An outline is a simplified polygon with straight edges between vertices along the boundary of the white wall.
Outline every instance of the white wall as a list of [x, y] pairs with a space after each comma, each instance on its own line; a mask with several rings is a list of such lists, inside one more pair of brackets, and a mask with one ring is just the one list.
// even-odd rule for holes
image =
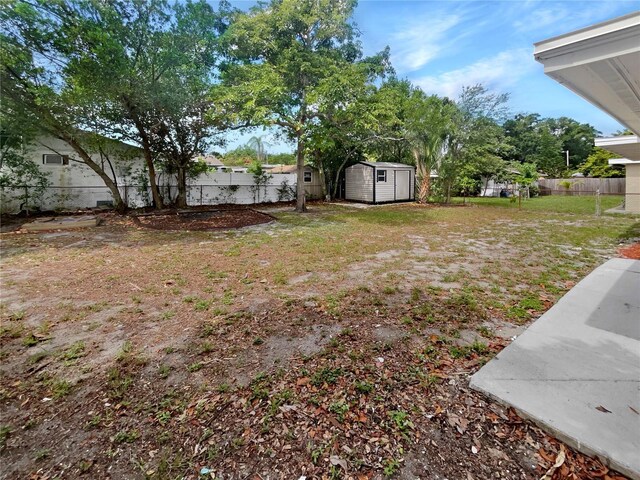
[[[100, 177], [89, 166], [72, 160], [77, 157], [71, 146], [59, 140], [47, 138], [41, 138], [38, 144], [32, 146], [28, 151], [31, 158], [42, 171], [48, 173], [51, 185], [37, 204], [41, 210], [65, 210], [97, 207], [98, 202], [112, 202], [112, 196]], [[254, 175], [246, 173], [234, 173], [212, 172], [203, 174], [189, 182], [187, 202], [191, 205], [240, 204], [264, 203], [291, 200], [295, 198], [296, 174], [268, 174], [264, 184], [256, 185]], [[138, 177], [141, 172], [146, 179], [146, 168], [142, 158], [134, 158], [114, 164], [115, 175], [122, 197], [131, 208], [143, 207], [151, 204], [151, 191]], [[170, 200], [175, 199], [177, 192], [175, 176], [158, 174], [158, 184], [162, 194]], [[1, 192], [2, 210], [8, 212], [19, 212], [20, 202], [14, 198], [24, 193], [6, 189]], [[308, 168], [312, 173], [312, 182], [304, 185], [308, 198], [320, 198], [322, 194], [322, 187], [318, 170]], [[69, 155], [69, 165], [43, 165], [43, 154]], [[99, 155], [91, 155], [98, 164], [102, 161]], [[106, 167], [107, 174], [113, 178], [110, 168]]]

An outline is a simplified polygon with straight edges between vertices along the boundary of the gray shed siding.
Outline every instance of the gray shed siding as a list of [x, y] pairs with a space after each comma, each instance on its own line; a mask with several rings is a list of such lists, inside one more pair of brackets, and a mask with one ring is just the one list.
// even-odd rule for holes
[[368, 166], [360, 164], [357, 164], [346, 169], [345, 174], [345, 200], [354, 200], [366, 202], [373, 202], [374, 173], [374, 169]]
[[[394, 191], [395, 189], [395, 185], [394, 170], [390, 168], [376, 168], [375, 202], [391, 202], [395, 201]], [[386, 182], [377, 181], [377, 171], [386, 171]]]

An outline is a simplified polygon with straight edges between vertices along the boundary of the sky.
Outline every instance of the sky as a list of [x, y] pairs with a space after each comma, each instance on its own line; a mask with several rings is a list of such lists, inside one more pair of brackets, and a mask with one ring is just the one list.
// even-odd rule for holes
[[[543, 117], [569, 116], [582, 123], [589, 123], [606, 136], [622, 128], [614, 119], [544, 74], [542, 65], [533, 59], [533, 43], [629, 13], [640, 9], [640, 0], [557, 1], [545, 0], [439, 0], [360, 0], [353, 18], [360, 32], [364, 55], [371, 55], [389, 46], [391, 50], [391, 61], [399, 78], [406, 78], [429, 94], [435, 94], [456, 98], [462, 87], [480, 83], [498, 93], [510, 93], [509, 105], [513, 113], [538, 113]], [[269, 131], [255, 131], [229, 136], [227, 150], [243, 144], [253, 135], [264, 135], [271, 152], [293, 151], [293, 147], [284, 143]], [[242, 9], [254, 2], [233, 2]]]

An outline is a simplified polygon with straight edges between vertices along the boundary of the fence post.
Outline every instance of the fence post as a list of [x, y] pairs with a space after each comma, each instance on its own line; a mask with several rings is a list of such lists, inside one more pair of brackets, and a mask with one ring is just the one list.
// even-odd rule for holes
[[200, 188], [200, 206], [204, 205], [203, 204], [203, 186], [201, 183]]
[[600, 188], [596, 189], [596, 213], [595, 211], [596, 216], [600, 216], [601, 214], [601, 205]]

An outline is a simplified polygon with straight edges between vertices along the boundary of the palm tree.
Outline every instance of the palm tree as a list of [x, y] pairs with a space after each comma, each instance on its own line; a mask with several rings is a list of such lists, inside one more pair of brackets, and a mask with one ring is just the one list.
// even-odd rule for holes
[[412, 100], [412, 110], [409, 115], [406, 136], [415, 160], [419, 182], [418, 193], [418, 201], [424, 203], [429, 199], [431, 187], [430, 178], [432, 170], [437, 169], [444, 154], [446, 141], [451, 132], [454, 107], [452, 103], [435, 96], [426, 97], [421, 91], [415, 91]]
[[254, 150], [256, 154], [258, 162], [262, 163], [267, 157], [267, 153], [266, 148], [269, 144], [263, 140], [263, 136], [255, 136], [250, 138], [246, 145], [248, 147]]

